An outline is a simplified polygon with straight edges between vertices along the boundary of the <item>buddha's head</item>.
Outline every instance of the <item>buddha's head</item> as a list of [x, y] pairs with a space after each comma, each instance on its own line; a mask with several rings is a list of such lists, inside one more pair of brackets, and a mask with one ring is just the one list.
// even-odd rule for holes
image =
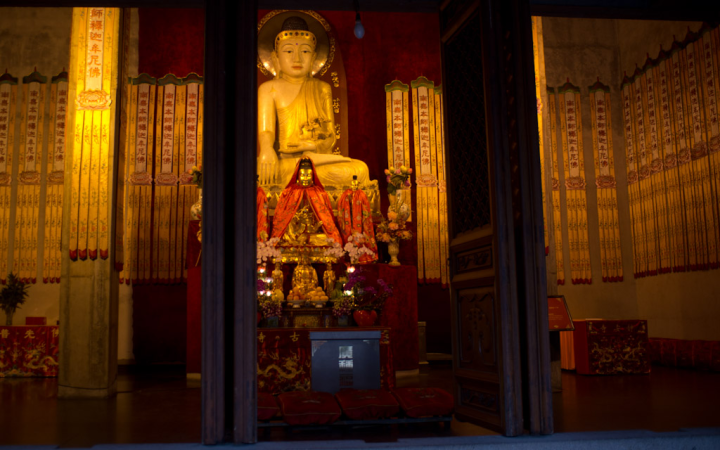
[[300, 163], [299, 171], [298, 176], [298, 183], [302, 186], [311, 186], [314, 184], [313, 175], [313, 169], [311, 161], [309, 158], [303, 158]]
[[272, 54], [274, 66], [279, 68], [279, 73], [285, 74], [294, 78], [300, 78], [308, 76], [311, 72], [314, 61], [316, 57], [316, 48], [317, 40], [314, 34], [310, 32], [307, 24], [305, 20], [297, 16], [293, 16], [286, 19], [283, 23], [281, 32], [275, 37], [275, 49]]

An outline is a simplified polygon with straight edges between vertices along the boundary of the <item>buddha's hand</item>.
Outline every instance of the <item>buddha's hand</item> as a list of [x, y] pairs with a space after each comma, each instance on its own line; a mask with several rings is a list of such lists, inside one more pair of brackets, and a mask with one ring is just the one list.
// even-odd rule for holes
[[311, 151], [309, 152], [314, 152], [317, 150], [317, 146], [316, 141], [312, 140], [301, 140], [298, 147], [298, 151], [304, 152]]
[[258, 158], [258, 172], [260, 184], [264, 185], [276, 183], [276, 172], [278, 157], [273, 149], [262, 149], [259, 157]]

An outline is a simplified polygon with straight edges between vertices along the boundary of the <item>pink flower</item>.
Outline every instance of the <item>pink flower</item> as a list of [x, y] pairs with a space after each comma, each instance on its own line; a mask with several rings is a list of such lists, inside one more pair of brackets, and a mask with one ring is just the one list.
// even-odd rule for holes
[[410, 187], [411, 186], [411, 182], [409, 180], [405, 180], [404, 184], [406, 187]]
[[393, 211], [389, 211], [388, 214], [388, 218], [389, 220], [393, 220], [397, 219], [397, 213]]
[[386, 178], [387, 182], [390, 182], [391, 181], [391, 177], [389, 174]]
[[391, 222], [388, 226], [389, 229], [391, 230], [395, 230], [399, 229], [399, 225], [395, 222]]
[[398, 169], [400, 168], [396, 169], [395, 174], [400, 175], [402, 173], [400, 169]]

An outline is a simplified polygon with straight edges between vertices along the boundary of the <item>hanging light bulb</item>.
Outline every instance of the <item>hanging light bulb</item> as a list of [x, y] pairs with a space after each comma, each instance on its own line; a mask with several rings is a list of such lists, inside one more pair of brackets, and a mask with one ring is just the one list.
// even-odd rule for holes
[[356, 18], [354, 30], [354, 35], [355, 33], [356, 38], [361, 39], [363, 38], [365, 34], [365, 30], [363, 24], [362, 24], [359, 12], [356, 12]]

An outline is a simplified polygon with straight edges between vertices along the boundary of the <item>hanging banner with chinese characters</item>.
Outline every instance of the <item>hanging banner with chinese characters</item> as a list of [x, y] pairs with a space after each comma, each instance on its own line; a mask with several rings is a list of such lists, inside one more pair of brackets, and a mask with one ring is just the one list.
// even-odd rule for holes
[[449, 281], [449, 269], [448, 265], [449, 251], [449, 237], [448, 216], [447, 193], [446, 160], [446, 156], [444, 142], [444, 116], [442, 92], [441, 85], [434, 88], [435, 101], [434, 99], [435, 115], [435, 132], [437, 152], [437, 173], [438, 179], [439, 211], [439, 226], [440, 258], [440, 263], [441, 283], [443, 287], [447, 286]]
[[18, 183], [16, 201], [14, 252], [12, 272], [17, 273], [23, 283], [35, 283], [37, 278], [38, 240], [38, 226], [40, 203], [40, 184], [42, 153], [42, 147], [44, 140], [43, 132], [45, 123], [44, 117], [45, 97], [47, 85], [47, 79], [36, 71], [22, 79], [21, 121], [19, 145], [19, 157], [17, 169], [17, 175]]
[[385, 85], [386, 101], [387, 138], [388, 148], [388, 168], [393, 169], [398, 169], [402, 166], [410, 167], [409, 112], [409, 86], [397, 80], [395, 80], [389, 84]]
[[592, 123], [594, 159], [597, 193], [602, 273], [602, 282], [616, 282], [623, 281], [622, 261], [615, 174], [612, 135], [610, 87], [602, 84], [599, 80], [589, 88], [591, 119]]
[[661, 123], [661, 153], [663, 161], [664, 178], [667, 203], [667, 222], [670, 245], [671, 261], [673, 271], [684, 271], [687, 265], [685, 209], [682, 197], [678, 159], [673, 136], [674, 112], [672, 97], [672, 59], [661, 49], [657, 59], [657, 65], [655, 69], [655, 77], [657, 88], [658, 108], [657, 118]]
[[686, 53], [681, 42], [675, 41], [672, 45], [669, 55], [671, 67], [671, 87], [672, 97], [671, 104], [674, 109], [675, 145], [681, 191], [684, 205], [683, 212], [685, 219], [685, 227], [687, 244], [686, 267], [690, 270], [697, 270], [699, 266], [698, 262], [699, 248], [702, 244], [700, 223], [702, 219], [699, 215], [697, 206], [702, 204], [701, 195], [697, 192], [691, 159], [689, 137], [688, 107], [683, 79], [685, 70], [683, 68], [686, 64]]
[[126, 184], [125, 227], [124, 238], [126, 249], [124, 253], [125, 260], [120, 278], [122, 283], [134, 280], [141, 282], [150, 280], [151, 242], [151, 233], [152, 177], [148, 168], [152, 169], [152, 160], [154, 137], [155, 100], [157, 88], [156, 79], [142, 73], [139, 77], [130, 79], [128, 83], [127, 117], [128, 123], [125, 140], [126, 150], [127, 179]]
[[538, 16], [532, 16], [532, 27], [534, 66], [536, 94], [537, 113], [539, 140], [539, 144], [541, 171], [541, 181], [543, 216], [543, 225], [545, 248], [546, 256], [549, 251], [549, 241], [547, 221], [546, 200], [545, 171], [545, 155], [543, 131], [542, 90], [546, 85], [545, 76], [544, 48], [542, 30], [542, 18]]
[[0, 78], [0, 283], [5, 284], [7, 275], [9, 271], [9, 258], [11, 201], [12, 160], [14, 145], [14, 140], [18, 79], [5, 72]]
[[186, 238], [191, 217], [190, 213], [191, 207], [199, 198], [199, 192], [197, 186], [193, 184], [191, 172], [193, 167], [201, 166], [202, 157], [203, 101], [204, 93], [203, 78], [193, 72], [182, 80], [187, 89], [186, 102], [184, 106], [186, 110], [184, 129], [180, 129], [180, 154], [179, 171], [181, 171], [178, 204], [178, 234], [176, 242], [177, 249], [176, 254], [176, 273], [174, 279], [178, 280], [187, 278], [187, 268], [185, 264], [186, 244]]
[[68, 102], [68, 74], [64, 71], [51, 79], [49, 135], [46, 150], [47, 160], [44, 233], [43, 283], [58, 283], [60, 279], [63, 191], [66, 145], [66, 126]]
[[573, 284], [588, 284], [592, 283], [591, 266], [588, 238], [586, 184], [584, 176], [584, 167], [580, 89], [576, 86], [572, 85], [568, 79], [567, 83], [557, 89], [560, 99], [561, 131], [565, 172], [565, 179], [570, 255], [571, 280]]
[[688, 116], [688, 137], [695, 189], [697, 194], [698, 204], [697, 210], [700, 233], [699, 234], [702, 244], [698, 253], [698, 269], [703, 270], [717, 266], [718, 257], [717, 252], [717, 230], [714, 211], [717, 207], [711, 186], [707, 139], [707, 135], [705, 127], [705, 112], [703, 104], [703, 77], [704, 73], [702, 43], [694, 33], [689, 32], [686, 38], [684, 51], [686, 58], [685, 73], [684, 77]]
[[720, 264], [720, 125], [718, 121], [718, 104], [720, 97], [717, 87], [717, 83], [720, 75], [720, 28], [711, 29], [706, 23], [699, 31], [700, 37], [699, 46], [696, 47], [700, 64], [697, 69], [701, 75], [704, 94], [701, 98], [704, 104], [706, 139], [708, 151], [708, 160], [710, 172], [710, 181], [712, 201], [712, 228], [708, 227], [708, 232], [714, 235], [712, 240], [715, 244], [715, 250], [710, 259], [710, 268], [718, 268]]
[[175, 275], [177, 230], [176, 222], [179, 173], [178, 169], [179, 157], [180, 131], [184, 128], [186, 89], [182, 84], [182, 80], [169, 73], [158, 81], [155, 166], [155, 200], [153, 214], [154, 227], [153, 232], [152, 279], [161, 282], [168, 282]]
[[115, 108], [111, 107], [117, 87], [117, 67], [119, 40], [119, 8], [74, 8], [71, 47], [70, 91], [71, 95], [68, 129], [68, 151], [72, 156], [70, 209], [69, 252], [71, 259], [96, 259], [98, 255], [103, 259], [108, 258], [109, 238], [109, 220], [111, 204], [109, 196], [110, 170], [109, 163], [114, 145], [113, 137], [114, 130]]
[[[393, 171], [398, 170], [403, 166], [411, 168], [410, 149], [409, 92], [410, 87], [397, 79], [389, 84], [385, 85], [388, 157], [388, 169]], [[398, 202], [400, 209], [411, 211], [411, 189], [397, 189], [395, 196], [391, 196], [390, 203]], [[411, 212], [407, 220], [412, 221]], [[396, 208], [391, 203], [391, 209]]]
[[557, 130], [557, 106], [555, 89], [547, 86], [547, 93], [549, 106], [550, 128], [550, 139], [552, 159], [552, 197], [554, 229], [557, 281], [558, 285], [565, 285], [562, 227], [562, 216], [560, 194], [560, 181], [558, 159]]
[[418, 281], [431, 283], [440, 281], [439, 210], [437, 164], [437, 153], [435, 119], [435, 106], [434, 83], [423, 76], [411, 82], [412, 92], [414, 140], [417, 193], [417, 234], [418, 256]]
[[175, 283], [186, 279], [185, 257], [187, 233], [191, 206], [199, 199], [199, 191], [192, 181], [191, 168], [201, 165], [202, 155], [203, 102], [203, 78], [192, 73], [181, 79], [170, 74], [158, 80], [145, 74], [129, 80], [127, 107], [128, 125], [125, 138], [126, 152], [127, 193], [125, 210], [124, 239], [126, 249], [120, 281], [124, 283]]
[[632, 79], [625, 75], [621, 85], [624, 123], [624, 130], [626, 153], [626, 163], [628, 184], [631, 225], [633, 239], [634, 277], [642, 276], [646, 264], [647, 254], [645, 248], [645, 240], [643, 216], [637, 161], [637, 153], [635, 134], [635, 113], [633, 107], [634, 96]]
[[643, 68], [644, 82], [643, 108], [645, 112], [646, 148], [650, 182], [651, 188], [650, 192], [653, 215], [655, 219], [655, 227], [656, 231], [655, 244], [657, 259], [657, 273], [669, 273], [672, 269], [672, 251], [670, 241], [670, 231], [668, 225], [668, 213], [666, 199], [666, 188], [663, 157], [661, 151], [661, 134], [662, 130], [658, 121], [659, 113], [657, 90], [657, 61], [648, 58]]
[[646, 83], [645, 74], [637, 67], [632, 79], [633, 91], [632, 107], [634, 112], [635, 136], [637, 144], [637, 155], [639, 167], [638, 172], [638, 180], [640, 191], [640, 199], [642, 210], [643, 227], [644, 231], [645, 266], [641, 268], [640, 276], [656, 275], [659, 265], [658, 258], [657, 231], [652, 193], [652, 183], [650, 167], [651, 153], [648, 148], [646, 127], [648, 123], [644, 99], [646, 90]]

